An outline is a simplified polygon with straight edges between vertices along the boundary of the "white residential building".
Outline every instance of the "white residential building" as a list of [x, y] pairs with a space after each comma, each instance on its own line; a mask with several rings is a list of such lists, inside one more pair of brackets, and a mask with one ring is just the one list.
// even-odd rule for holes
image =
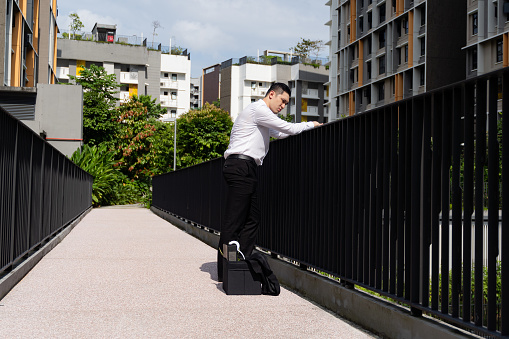
[[191, 62], [187, 56], [177, 55], [161, 54], [160, 85], [160, 102], [162, 107], [167, 109], [167, 113], [162, 118], [163, 121], [171, 120], [189, 111], [190, 107], [190, 97], [191, 93], [190, 88], [191, 80], [190, 76], [191, 72]]

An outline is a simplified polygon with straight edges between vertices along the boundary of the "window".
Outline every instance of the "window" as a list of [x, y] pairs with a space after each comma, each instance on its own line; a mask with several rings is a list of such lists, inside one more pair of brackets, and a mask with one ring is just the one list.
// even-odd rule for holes
[[177, 74], [172, 74], [172, 81], [177, 81]]
[[503, 41], [504, 40], [500, 39], [496, 41], [497, 47], [497, 52], [496, 61], [498, 62], [502, 62], [503, 60]]
[[385, 55], [384, 55], [379, 58], [379, 75], [381, 75], [385, 73], [386, 72], [385, 67], [386, 67], [385, 62]]
[[171, 110], [170, 113], [170, 117], [172, 118], [176, 118], [176, 110]]
[[262, 87], [263, 85], [263, 83], [261, 82], [259, 82], [259, 87]]
[[402, 59], [402, 52], [401, 48], [398, 48], [396, 54], [397, 52], [398, 64], [399, 65], [401, 65]]
[[396, 26], [397, 37], [401, 37], [401, 26], [399, 22], [398, 23], [397, 21]]
[[420, 86], [424, 86], [425, 82], [425, 71], [423, 66], [420, 71]]
[[364, 5], [364, 0], [359, 0], [359, 8], [362, 9], [363, 9]]
[[364, 20], [362, 19], [364, 19], [363, 16], [360, 16], [359, 19], [359, 29], [360, 33], [363, 33]]
[[251, 100], [251, 104], [252, 103], [256, 102], [256, 99], [252, 98]]
[[168, 76], [168, 73], [164, 73], [164, 78], [168, 78], [169, 74]]
[[166, 96], [168, 96], [168, 91], [164, 91], [163, 95]]
[[372, 70], [371, 61], [367, 62], [367, 72], [368, 80], [371, 79], [372, 75]]
[[372, 40], [370, 36], [367, 40], [368, 55], [370, 55], [372, 52]]
[[474, 35], [478, 34], [478, 13], [474, 13], [473, 15], [472, 13], [472, 35]]
[[407, 19], [403, 19], [402, 22], [403, 29], [405, 34], [408, 34], [408, 21]]
[[251, 82], [251, 88], [254, 89], [256, 88], [256, 82]]
[[371, 88], [369, 85], [368, 87], [364, 89], [364, 97], [368, 98], [367, 99], [367, 104], [370, 104], [371, 102]]
[[384, 100], [385, 92], [384, 83], [382, 83], [378, 85], [378, 97], [379, 101]]
[[372, 28], [372, 12], [370, 12], [372, 11], [368, 12], [368, 30]]
[[426, 23], [426, 16], [425, 7], [423, 7], [420, 13], [421, 15], [421, 26], [424, 26]]
[[386, 31], [385, 29], [381, 29], [379, 33], [379, 49], [385, 47], [386, 39]]
[[379, 23], [381, 23], [385, 21], [386, 17], [386, 7], [385, 3], [380, 6], [379, 7]]
[[420, 55], [423, 56], [425, 55], [426, 44], [425, 43], [425, 37], [424, 37], [422, 38], [421, 39], [421, 51]]
[[408, 45], [405, 45], [404, 50], [405, 56], [404, 61], [407, 62], [408, 62]]
[[477, 47], [474, 47], [472, 50], [472, 70], [476, 70], [477, 68]]
[[171, 100], [176, 100], [177, 98], [177, 92], [171, 92]]

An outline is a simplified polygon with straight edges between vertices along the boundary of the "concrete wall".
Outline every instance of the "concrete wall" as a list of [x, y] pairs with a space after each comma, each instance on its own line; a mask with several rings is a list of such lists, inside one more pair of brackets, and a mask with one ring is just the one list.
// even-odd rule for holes
[[83, 131], [83, 93], [82, 86], [37, 84], [37, 97], [35, 115], [35, 122], [27, 124], [37, 133], [45, 132], [47, 141], [65, 155], [70, 156], [76, 149], [82, 145]]

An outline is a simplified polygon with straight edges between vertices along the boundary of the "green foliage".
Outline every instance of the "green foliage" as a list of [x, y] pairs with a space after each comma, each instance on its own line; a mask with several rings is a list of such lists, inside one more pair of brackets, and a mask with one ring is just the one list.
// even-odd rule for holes
[[220, 98], [219, 98], [215, 101], [213, 101], [212, 105], [216, 107], [216, 108], [220, 108]]
[[[85, 27], [84, 26], [84, 25], [80, 19], [78, 14], [76, 13], [72, 13], [68, 15], [71, 21], [70, 27], [70, 31], [74, 32], [73, 33], [72, 36], [76, 37], [76, 31], [78, 31]], [[81, 40], [81, 35], [80, 38]]]
[[290, 51], [295, 54], [299, 55], [305, 58], [308, 58], [310, 54], [312, 54], [318, 56], [320, 52], [323, 48], [323, 41], [321, 40], [314, 40], [301, 38], [301, 42], [300, 40], [296, 45], [296, 46], [290, 48]]
[[181, 116], [177, 121], [177, 147], [178, 157], [180, 162], [178, 167], [185, 167], [193, 165], [222, 156], [228, 145], [231, 130], [233, 123], [229, 115], [226, 111], [220, 109], [213, 105], [207, 103], [199, 110], [193, 110]]
[[101, 205], [105, 202], [105, 196], [109, 194], [112, 187], [111, 183], [117, 179], [116, 176], [118, 175], [113, 166], [115, 162], [114, 157], [114, 153], [110, 152], [106, 144], [103, 144], [99, 146], [89, 146], [85, 144], [82, 148], [75, 151], [71, 157], [71, 161], [90, 174], [94, 177], [92, 189], [92, 197], [94, 206]]
[[167, 111], [164, 107], [163, 109], [160, 104], [156, 104], [156, 99], [152, 99], [151, 96], [146, 95], [142, 95], [138, 96], [134, 95], [130, 98], [134, 102], [138, 102], [142, 103], [145, 108], [146, 106], [147, 112], [147, 117], [150, 118], [160, 119]]
[[116, 137], [116, 148], [119, 160], [115, 165], [121, 171], [129, 178], [145, 181], [153, 175], [151, 164], [154, 157], [152, 145], [157, 127], [155, 118], [149, 116], [148, 109], [140, 101], [130, 100], [117, 107], [118, 117], [117, 121], [119, 125], [118, 131]]
[[116, 116], [115, 104], [118, 99], [113, 96], [117, 91], [118, 85], [114, 74], [108, 75], [104, 68], [92, 64], [90, 68], [85, 68], [80, 72], [80, 76], [68, 76], [78, 84], [82, 85], [84, 90], [83, 101], [83, 138], [85, 143], [91, 146], [100, 144], [104, 142], [112, 142], [117, 131], [118, 125], [116, 121]]

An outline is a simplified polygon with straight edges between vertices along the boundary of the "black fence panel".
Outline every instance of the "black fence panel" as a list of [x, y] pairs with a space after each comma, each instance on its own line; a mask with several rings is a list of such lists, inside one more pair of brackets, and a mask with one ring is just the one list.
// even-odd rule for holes
[[[508, 257], [509, 228], [502, 218], [508, 190], [504, 181], [509, 176], [507, 140], [502, 137], [509, 129], [504, 113], [509, 111], [509, 69], [498, 71], [458, 83], [331, 123], [296, 136], [271, 143], [271, 149], [259, 171], [259, 185], [261, 220], [257, 246], [340, 279], [342, 283], [358, 285], [410, 306], [413, 314], [427, 313], [474, 332], [496, 337], [507, 336], [509, 332], [509, 266], [502, 266], [502, 257]], [[220, 231], [226, 189], [221, 172], [223, 159], [216, 160], [156, 177], [153, 181], [153, 205], [194, 223]]]
[[0, 265], [0, 274], [9, 271], [18, 260], [40, 245], [49, 237], [60, 230], [85, 211], [92, 206], [92, 176], [82, 170], [41, 138], [21, 122], [0, 108]]

